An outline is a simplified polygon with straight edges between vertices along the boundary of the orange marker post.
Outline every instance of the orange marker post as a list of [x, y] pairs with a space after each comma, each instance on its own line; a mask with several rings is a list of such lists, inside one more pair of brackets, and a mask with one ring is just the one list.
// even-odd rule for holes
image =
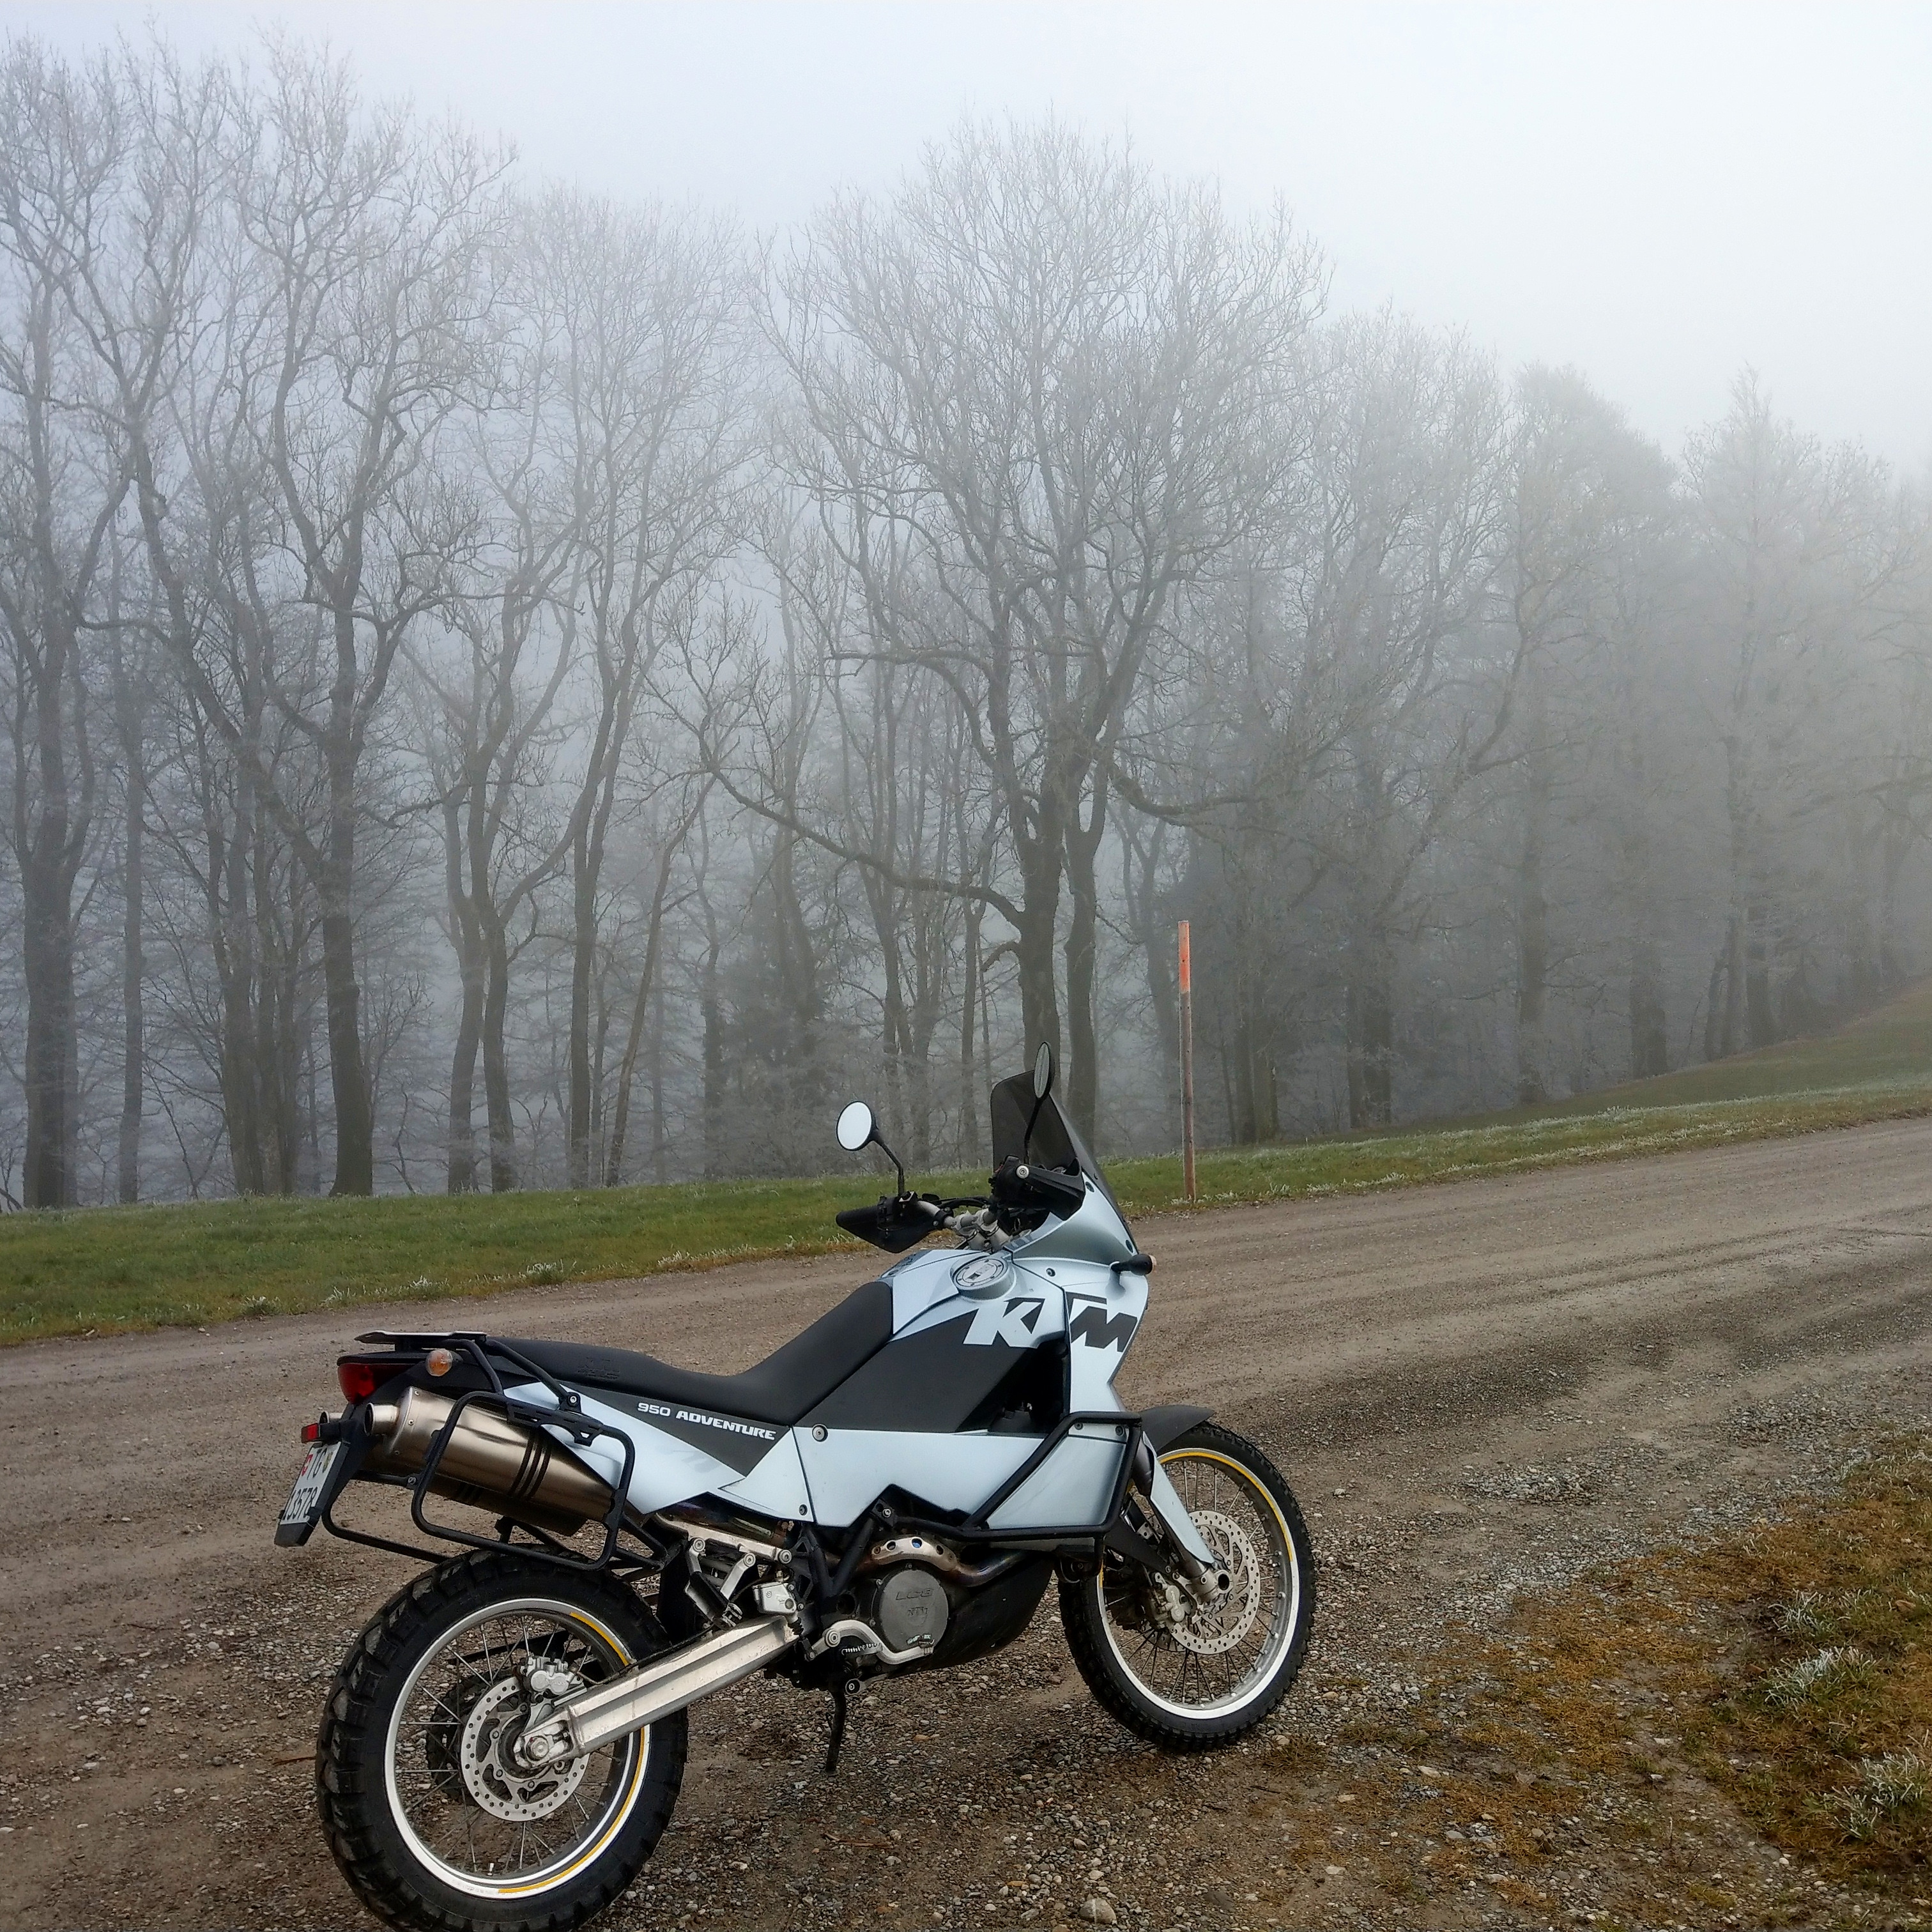
[[1185, 1198], [1192, 1204], [1198, 1198], [1196, 1167], [1190, 938], [1189, 922], [1183, 920], [1178, 926], [1178, 974], [1180, 1006], [1180, 1046], [1182, 1096], [1184, 1184]]

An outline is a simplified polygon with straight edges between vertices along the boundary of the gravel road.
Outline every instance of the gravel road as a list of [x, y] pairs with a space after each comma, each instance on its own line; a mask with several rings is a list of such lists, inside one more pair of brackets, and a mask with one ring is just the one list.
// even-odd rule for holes
[[[1142, 1223], [1160, 1270], [1122, 1390], [1130, 1401], [1202, 1400], [1270, 1450], [1309, 1508], [1323, 1563], [1323, 1610], [1302, 1684], [1249, 1753], [1176, 1762], [1150, 1755], [1109, 1725], [1070, 1669], [1048, 1604], [1025, 1640], [982, 1666], [880, 1688], [860, 1701], [845, 1769], [824, 1780], [821, 1703], [758, 1682], [700, 1709], [678, 1822], [614, 1925], [1056, 1924], [1084, 1906], [1132, 1926], [1400, 1923], [1406, 1908], [1351, 1877], [1342, 1822], [1315, 1850], [1256, 1816], [1255, 1791], [1319, 1802], [1350, 1716], [1407, 1696], [1420, 1657], [1442, 1659], [1445, 1628], [1490, 1625], [1512, 1595], [1662, 1540], [1718, 1528], [1823, 1475], [1862, 1432], [1932, 1407], [1924, 1344], [1932, 1301], [1932, 1123], [1911, 1121], [1643, 1160]], [[37, 1927], [366, 1925], [323, 1850], [309, 1799], [308, 1759], [322, 1688], [346, 1642], [404, 1571], [324, 1540], [293, 1553], [271, 1546], [272, 1521], [297, 1465], [296, 1426], [334, 1399], [333, 1355], [364, 1328], [482, 1325], [634, 1346], [718, 1372], [748, 1366], [848, 1291], [864, 1264], [848, 1256], [423, 1306], [394, 1306], [0, 1352], [0, 1924]], [[1499, 1894], [1464, 1885], [1414, 1916], [1426, 1923], [1516, 1922]], [[1285, 1795], [1278, 1767], [1300, 1739], [1326, 1768]]]

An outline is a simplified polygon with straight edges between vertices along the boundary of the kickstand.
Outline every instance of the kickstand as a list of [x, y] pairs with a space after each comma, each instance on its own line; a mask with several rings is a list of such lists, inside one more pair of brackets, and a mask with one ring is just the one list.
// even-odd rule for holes
[[836, 1772], [848, 1726], [849, 1693], [857, 1688], [856, 1682], [841, 1678], [831, 1685], [833, 1710], [828, 1748], [823, 1770], [828, 1775]]

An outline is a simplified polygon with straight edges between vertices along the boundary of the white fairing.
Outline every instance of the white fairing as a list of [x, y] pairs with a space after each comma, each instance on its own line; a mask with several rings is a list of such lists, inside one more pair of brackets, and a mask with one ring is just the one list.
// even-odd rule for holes
[[[763, 1515], [848, 1527], [887, 1488], [897, 1487], [944, 1511], [978, 1511], [1040, 1447], [1041, 1437], [1007, 1432], [772, 1428], [772, 1448], [744, 1474], [637, 1416], [585, 1397], [585, 1413], [628, 1434], [634, 1448], [628, 1502], [644, 1514], [707, 1493]], [[1135, 1252], [1132, 1240], [1105, 1196], [1090, 1184], [1083, 1206], [1065, 1219], [1054, 1218], [1004, 1252], [1008, 1266], [992, 1282], [962, 1293], [952, 1279], [964, 1258], [958, 1250], [917, 1251], [885, 1271], [892, 1288], [894, 1341], [966, 1319], [963, 1346], [1026, 1349], [1064, 1333], [1068, 1339], [1070, 1411], [1103, 1413], [1121, 1409], [1112, 1384], [1147, 1306], [1147, 1276], [1115, 1273], [1111, 1264]], [[1058, 1527], [1098, 1522], [1112, 1495], [1125, 1443], [1112, 1425], [1096, 1424], [1071, 1433], [989, 1520], [999, 1529]], [[614, 1443], [604, 1438], [575, 1451], [616, 1483], [622, 1463]], [[542, 1384], [526, 1384], [514, 1392], [532, 1405], [555, 1406]]]
[[1075, 1424], [1048, 1458], [986, 1520], [994, 1530], [1084, 1526], [1104, 1520], [1114, 1492], [1122, 1457], [1126, 1452], [1126, 1424]]
[[755, 1512], [782, 1518], [814, 1519], [809, 1488], [800, 1456], [796, 1431], [786, 1432], [771, 1450], [746, 1474], [726, 1484], [718, 1493]]
[[808, 1430], [797, 1430], [817, 1520], [834, 1526], [849, 1526], [886, 1487], [896, 1486], [944, 1510], [971, 1510], [993, 1494], [1039, 1446], [1038, 1438], [1013, 1435], [830, 1430], [821, 1443]]

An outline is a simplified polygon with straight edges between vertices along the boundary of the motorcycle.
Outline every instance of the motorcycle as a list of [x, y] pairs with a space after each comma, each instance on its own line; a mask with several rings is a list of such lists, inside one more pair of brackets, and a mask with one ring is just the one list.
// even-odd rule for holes
[[[1153, 1258], [1138, 1249], [1100, 1168], [1052, 1097], [1052, 1056], [1042, 1047], [1033, 1069], [992, 1090], [994, 1165], [986, 1196], [948, 1198], [914, 1192], [863, 1102], [845, 1108], [836, 1131], [848, 1152], [876, 1145], [897, 1170], [896, 1191], [836, 1222], [898, 1260], [756, 1366], [732, 1377], [697, 1373], [620, 1348], [460, 1332], [367, 1334], [338, 1366], [347, 1406], [304, 1429], [310, 1452], [277, 1527], [278, 1544], [300, 1546], [316, 1529], [432, 1563], [388, 1601], [349, 1649], [331, 1688], [316, 1744], [316, 1796], [331, 1851], [362, 1900], [389, 1924], [430, 1931], [574, 1928], [613, 1903], [634, 1880], [666, 1828], [682, 1780], [690, 1706], [759, 1672], [832, 1696], [827, 1772], [836, 1770], [850, 1694], [865, 1679], [946, 1668], [986, 1657], [1024, 1633], [1052, 1582], [1071, 1655], [1096, 1700], [1132, 1732], [1172, 1752], [1224, 1747], [1250, 1732], [1282, 1701], [1300, 1668], [1316, 1604], [1312, 1548], [1296, 1498], [1266, 1456], [1196, 1406], [1124, 1409], [1112, 1384], [1145, 1313]], [[352, 1482], [400, 1489], [418, 1532], [460, 1547], [452, 1556], [337, 1520]], [[940, 1233], [958, 1245], [912, 1252]]]

